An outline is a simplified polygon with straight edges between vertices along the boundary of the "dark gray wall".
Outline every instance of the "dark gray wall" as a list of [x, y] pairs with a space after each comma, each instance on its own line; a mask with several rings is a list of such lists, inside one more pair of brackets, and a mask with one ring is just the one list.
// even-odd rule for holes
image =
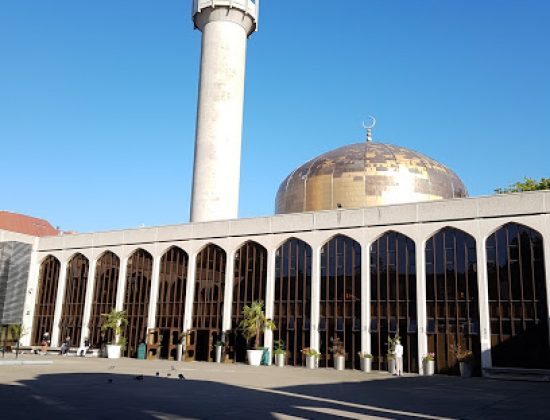
[[32, 246], [28, 244], [13, 241], [0, 243], [0, 324], [20, 324], [23, 318], [24, 304], [30, 264]]

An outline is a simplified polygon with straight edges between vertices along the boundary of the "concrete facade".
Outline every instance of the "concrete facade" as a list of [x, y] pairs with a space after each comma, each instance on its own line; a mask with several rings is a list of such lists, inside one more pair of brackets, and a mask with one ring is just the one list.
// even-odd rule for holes
[[[276, 250], [289, 238], [299, 238], [312, 246], [311, 347], [319, 347], [320, 252], [323, 245], [336, 235], [346, 235], [359, 243], [362, 251], [362, 329], [362, 351], [370, 352], [370, 334], [368, 329], [370, 313], [370, 285], [369, 252], [371, 244], [388, 231], [399, 232], [411, 238], [416, 246], [418, 325], [418, 358], [427, 353], [425, 278], [425, 242], [442, 228], [453, 227], [468, 233], [476, 240], [477, 253], [481, 347], [483, 367], [491, 367], [491, 340], [487, 288], [486, 239], [504, 224], [512, 222], [524, 225], [539, 232], [544, 240], [546, 287], [548, 295], [550, 274], [550, 192], [526, 193], [348, 210], [339, 210], [212, 222], [40, 238], [34, 241], [23, 320], [29, 332], [32, 327], [40, 264], [50, 254], [61, 260], [61, 266], [52, 339], [56, 340], [61, 310], [67, 263], [78, 252], [90, 260], [89, 283], [91, 287], [96, 261], [106, 250], [115, 253], [121, 260], [118, 287], [117, 308], [121, 310], [128, 258], [139, 248], [146, 250], [153, 256], [153, 276], [149, 315], [149, 326], [155, 326], [155, 308], [160, 257], [172, 246], [180, 247], [189, 255], [187, 291], [184, 319], [185, 329], [191, 329], [196, 256], [205, 245], [212, 243], [218, 245], [227, 253], [225, 304], [223, 326], [229, 330], [231, 323], [231, 299], [234, 253], [247, 241], [254, 241], [265, 247], [268, 253], [266, 315], [272, 316]], [[93, 288], [88, 286], [86, 301], [82, 337], [86, 336]], [[265, 334], [265, 345], [271, 346], [271, 334]], [[24, 338], [30, 340], [31, 333]]]

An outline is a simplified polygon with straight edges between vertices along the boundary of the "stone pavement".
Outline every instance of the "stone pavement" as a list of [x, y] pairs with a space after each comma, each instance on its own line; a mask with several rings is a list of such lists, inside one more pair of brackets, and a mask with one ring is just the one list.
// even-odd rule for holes
[[550, 419], [547, 400], [550, 395], [550, 383], [499, 381], [476, 378], [465, 379], [445, 376], [423, 377], [412, 375], [399, 378], [383, 373], [341, 372], [330, 369], [307, 370], [302, 368], [253, 367], [242, 365], [191, 362], [147, 361], [128, 359], [111, 360], [107, 359], [24, 355], [22, 361], [51, 361], [51, 364], [35, 365], [0, 366], [0, 417], [4, 419], [109, 419], [120, 417], [127, 419], [159, 419], [272, 418], [281, 419], [314, 418], [324, 419], [347, 418], [360, 419], [375, 418], [412, 419], [456, 418], [466, 419], [515, 418]]

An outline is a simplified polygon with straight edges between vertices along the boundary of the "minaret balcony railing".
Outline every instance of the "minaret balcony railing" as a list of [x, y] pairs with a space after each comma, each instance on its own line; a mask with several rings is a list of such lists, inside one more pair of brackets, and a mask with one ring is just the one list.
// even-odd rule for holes
[[193, 18], [197, 13], [200, 13], [203, 9], [211, 7], [213, 8], [220, 7], [227, 7], [239, 9], [249, 14], [256, 22], [258, 18], [259, 6], [259, 0], [193, 0], [193, 9], [192, 14]]

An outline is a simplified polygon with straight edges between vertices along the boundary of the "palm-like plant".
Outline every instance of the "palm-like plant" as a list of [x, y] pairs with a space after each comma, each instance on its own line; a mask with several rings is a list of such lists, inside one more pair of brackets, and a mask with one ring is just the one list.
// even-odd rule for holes
[[266, 318], [263, 308], [264, 304], [262, 301], [254, 301], [249, 305], [245, 305], [242, 311], [243, 316], [243, 320], [239, 323], [239, 327], [243, 333], [244, 337], [248, 340], [255, 338], [255, 348], [260, 348], [260, 334], [266, 329], [272, 330], [277, 328], [271, 319]]
[[124, 339], [121, 335], [124, 327], [128, 324], [125, 311], [118, 311], [113, 309], [108, 314], [102, 314], [103, 320], [101, 327], [102, 334], [105, 334], [107, 331], [112, 330], [114, 334], [114, 339], [117, 340], [118, 338], [118, 344], [120, 345], [124, 343]]

